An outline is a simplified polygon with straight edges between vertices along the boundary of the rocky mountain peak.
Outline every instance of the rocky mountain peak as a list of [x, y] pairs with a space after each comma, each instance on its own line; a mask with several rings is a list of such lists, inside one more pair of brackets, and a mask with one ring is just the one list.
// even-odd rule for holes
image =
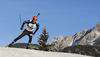
[[89, 30], [85, 29], [84, 28], [83, 33], [85, 32], [85, 33]]
[[92, 29], [95, 31], [96, 31], [100, 32], [100, 23], [99, 23]]
[[56, 37], [55, 37], [53, 41], [59, 41], [63, 40], [64, 37], [62, 36], [58, 36]]
[[[69, 46], [80, 45], [94, 45], [95, 43], [96, 42], [96, 43], [99, 42], [100, 42], [100, 41], [95, 41], [96, 40], [100, 39], [100, 23], [99, 23], [92, 29], [88, 29], [90, 30], [85, 29], [81, 32], [77, 32], [74, 36], [65, 36], [67, 37], [59, 36], [57, 37], [50, 42], [50, 44], [54, 44], [53, 48], [52, 46], [53, 50], [58, 51], [61, 49], [62, 49]], [[99, 44], [98, 43], [98, 45], [99, 45]]]
[[100, 23], [99, 23], [95, 26], [100, 27]]

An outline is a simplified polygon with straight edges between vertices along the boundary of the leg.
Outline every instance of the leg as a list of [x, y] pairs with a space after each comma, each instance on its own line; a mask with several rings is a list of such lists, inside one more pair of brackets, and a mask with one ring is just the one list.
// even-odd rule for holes
[[31, 45], [32, 40], [32, 36], [28, 35], [29, 37], [29, 39], [26, 49], [30, 49], [29, 48]]
[[31, 43], [32, 41], [32, 36], [29, 36], [29, 40], [28, 43]]
[[20, 39], [27, 34], [23, 33], [22, 34], [18, 36], [18, 37], [14, 39], [14, 43], [15, 42]]
[[27, 34], [26, 31], [22, 31], [24, 32], [16, 38], [15, 37], [14, 41], [13, 41], [7, 46], [11, 47], [16, 41], [20, 39]]

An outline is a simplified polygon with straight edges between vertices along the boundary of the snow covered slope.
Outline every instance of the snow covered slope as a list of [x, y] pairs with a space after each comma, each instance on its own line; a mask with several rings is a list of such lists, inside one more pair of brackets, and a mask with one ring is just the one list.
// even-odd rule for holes
[[52, 52], [40, 51], [35, 50], [25, 49], [14, 48], [0, 47], [0, 57], [91, 57], [89, 56], [79, 55], [77, 54], [65, 53]]

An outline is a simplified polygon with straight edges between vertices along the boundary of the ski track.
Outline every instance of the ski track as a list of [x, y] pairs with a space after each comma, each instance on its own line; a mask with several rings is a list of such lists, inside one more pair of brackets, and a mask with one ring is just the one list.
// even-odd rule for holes
[[10, 48], [4, 47], [0, 47], [0, 57], [91, 57], [93, 56], [88, 56], [76, 54], [67, 53], [55, 52], [50, 52], [44, 51], [32, 50], [28, 49], [14, 48]]

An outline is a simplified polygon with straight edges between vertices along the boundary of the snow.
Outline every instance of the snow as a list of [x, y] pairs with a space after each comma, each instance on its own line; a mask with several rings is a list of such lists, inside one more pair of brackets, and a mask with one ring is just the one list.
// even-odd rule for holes
[[10, 48], [4, 47], [0, 47], [0, 57], [91, 57], [93, 56], [88, 56], [76, 54], [67, 53], [55, 52], [49, 52], [45, 51], [33, 50], [28, 49], [14, 48]]

